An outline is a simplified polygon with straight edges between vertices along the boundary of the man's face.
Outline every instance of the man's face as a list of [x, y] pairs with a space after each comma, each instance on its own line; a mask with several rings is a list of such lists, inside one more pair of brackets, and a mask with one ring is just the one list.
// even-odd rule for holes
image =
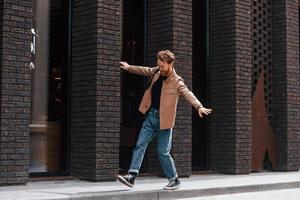
[[171, 71], [172, 71], [173, 67], [173, 62], [169, 64], [166, 62], [162, 61], [158, 59], [157, 61], [158, 67], [159, 65], [160, 74], [163, 76], [168, 76]]

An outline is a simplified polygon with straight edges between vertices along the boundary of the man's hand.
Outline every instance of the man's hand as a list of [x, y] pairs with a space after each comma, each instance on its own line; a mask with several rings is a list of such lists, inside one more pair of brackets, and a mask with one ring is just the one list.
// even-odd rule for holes
[[198, 109], [198, 113], [201, 118], [203, 117], [202, 114], [203, 114], [207, 115], [211, 113], [212, 109], [208, 109], [203, 107], [201, 107]]
[[120, 62], [121, 65], [120, 66], [122, 69], [127, 70], [128, 70], [129, 66], [130, 65], [126, 62], [122, 62], [124, 61]]

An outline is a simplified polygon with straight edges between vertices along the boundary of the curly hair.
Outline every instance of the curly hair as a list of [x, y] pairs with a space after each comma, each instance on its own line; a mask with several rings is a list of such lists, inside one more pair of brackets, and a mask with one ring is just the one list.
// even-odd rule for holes
[[169, 50], [161, 50], [163, 51], [159, 51], [157, 54], [157, 59], [161, 60], [159, 61], [167, 62], [169, 64], [175, 61], [175, 57], [173, 53]]

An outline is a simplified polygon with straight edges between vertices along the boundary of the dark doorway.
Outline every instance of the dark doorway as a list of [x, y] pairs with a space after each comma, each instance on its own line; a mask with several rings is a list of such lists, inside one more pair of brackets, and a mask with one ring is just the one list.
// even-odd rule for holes
[[69, 0], [33, 0], [33, 27], [32, 32], [33, 36], [32, 45], [32, 88], [31, 111], [30, 134], [30, 166], [29, 168], [30, 176], [47, 176], [66, 175], [68, 172], [68, 130], [67, 126], [68, 114], [68, 94], [69, 44], [69, 10], [70, 4]]
[[[193, 2], [193, 80], [193, 92], [204, 105], [205, 106], [209, 106], [209, 99], [208, 90], [209, 86], [208, 59], [209, 48], [208, 37], [208, 0], [199, 1], [195, 0]], [[200, 171], [208, 169], [208, 161], [209, 139], [209, 130], [208, 119], [207, 117], [201, 118], [199, 117], [197, 112], [193, 108], [193, 115], [192, 117], [193, 121], [192, 125], [193, 129], [192, 134], [192, 171]]]
[[[144, 91], [145, 83], [145, 77], [128, 73], [128, 72], [122, 70], [121, 98], [122, 109], [121, 116], [120, 139], [120, 173], [126, 172], [129, 168], [133, 150], [141, 127], [143, 118], [142, 117], [138, 110], [141, 99]], [[122, 40], [122, 60], [134, 65], [140, 65], [145, 66], [146, 64], [146, 17], [145, 13], [146, 7], [146, 0], [143, 1], [139, 0], [123, 0], [123, 20], [122, 25], [123, 29]], [[145, 160], [142, 165], [141, 172], [145, 170], [144, 166]]]

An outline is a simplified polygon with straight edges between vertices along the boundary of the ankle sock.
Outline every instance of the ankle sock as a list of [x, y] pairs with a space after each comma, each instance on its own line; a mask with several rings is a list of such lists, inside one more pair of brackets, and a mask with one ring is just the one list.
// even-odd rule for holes
[[129, 174], [131, 174], [133, 176], [137, 176], [137, 173], [135, 172], [129, 172]]

